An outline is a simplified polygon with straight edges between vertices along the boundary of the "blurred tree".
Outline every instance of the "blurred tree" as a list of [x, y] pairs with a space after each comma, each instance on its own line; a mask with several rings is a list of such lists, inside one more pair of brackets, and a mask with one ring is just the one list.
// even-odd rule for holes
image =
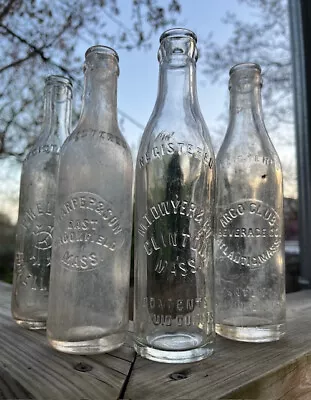
[[238, 0], [238, 2], [249, 7], [252, 22], [242, 19], [235, 13], [227, 12], [223, 20], [224, 23], [232, 27], [232, 33], [225, 45], [220, 45], [214, 41], [211, 34], [205, 42], [202, 51], [205, 65], [204, 72], [208, 78], [215, 82], [221, 79], [228, 79], [228, 70], [235, 64], [243, 62], [258, 62], [262, 67], [265, 86], [263, 92], [264, 109], [265, 115], [269, 121], [270, 130], [279, 128], [283, 124], [292, 124], [293, 120], [291, 56], [287, 0]]
[[[174, 23], [174, 19], [181, 11], [179, 0], [131, 0], [126, 11], [122, 0], [52, 0], [4, 0], [0, 5], [0, 154], [10, 154], [22, 156], [27, 148], [31, 145], [39, 130], [42, 110], [43, 80], [46, 75], [53, 73], [67, 75], [73, 80], [79, 90], [82, 60], [76, 46], [82, 42], [108, 45], [129, 50], [148, 47], [153, 33]], [[124, 15], [130, 26], [124, 23]], [[78, 111], [74, 106], [74, 117]]]

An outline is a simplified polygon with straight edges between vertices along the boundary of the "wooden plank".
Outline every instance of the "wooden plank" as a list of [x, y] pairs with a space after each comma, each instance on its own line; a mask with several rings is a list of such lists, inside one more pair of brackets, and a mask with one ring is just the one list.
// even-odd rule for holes
[[236, 342], [217, 337], [215, 353], [212, 357], [198, 363], [181, 365], [156, 363], [137, 357], [124, 397], [128, 399], [143, 400], [159, 400], [224, 399], [239, 398], [271, 400], [311, 399], [311, 291], [293, 293], [288, 296], [287, 313], [287, 336], [278, 342], [262, 344], [253, 344]]
[[12, 378], [6, 370], [2, 368], [0, 368], [0, 399], [31, 399], [32, 397], [30, 393], [25, 390], [21, 384]]
[[311, 386], [311, 356], [304, 356], [304, 357], [254, 382], [253, 382], [241, 389], [230, 393], [230, 399], [250, 399], [289, 400], [297, 399], [302, 400], [310, 400]]
[[18, 326], [11, 318], [10, 309], [11, 286], [0, 282], [0, 398], [47, 399], [75, 399], [109, 400], [118, 399], [125, 382], [135, 356], [133, 349], [128, 344], [113, 352], [94, 356], [79, 356], [60, 353], [48, 346], [44, 332], [28, 331]]
[[307, 400], [311, 398], [311, 317], [311, 292], [297, 292], [289, 295], [287, 315], [288, 323], [288, 335], [278, 343], [262, 344], [249, 344], [230, 341], [218, 337], [215, 355], [206, 360], [194, 364], [174, 365], [155, 363], [138, 357], [136, 363], [130, 340], [123, 347], [109, 354], [88, 357], [84, 356], [73, 356], [60, 353], [48, 347], [44, 333], [33, 332], [22, 329], [13, 322], [10, 315], [10, 297], [11, 285], [0, 284], [0, 398], [47, 399], [114, 399], [118, 398], [135, 400], [144, 399], [178, 400], [203, 399], [254, 399], [285, 400], [298, 399]]
[[11, 294], [11, 285], [8, 284], [0, 281], [0, 310], [4, 308], [8, 310], [9, 308], [10, 310]]

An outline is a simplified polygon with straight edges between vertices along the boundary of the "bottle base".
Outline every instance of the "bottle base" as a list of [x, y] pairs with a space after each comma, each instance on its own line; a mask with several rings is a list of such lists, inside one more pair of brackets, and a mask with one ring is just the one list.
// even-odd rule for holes
[[189, 363], [199, 361], [208, 357], [213, 354], [212, 342], [204, 343], [201, 347], [198, 343], [202, 342], [202, 338], [198, 335], [194, 334], [186, 334], [181, 333], [177, 334], [171, 334], [155, 335], [152, 337], [148, 337], [149, 346], [136, 340], [134, 343], [134, 349], [140, 356], [148, 359], [154, 361], [166, 363]]
[[285, 324], [267, 325], [247, 327], [243, 326], [237, 326], [221, 324], [215, 324], [215, 330], [217, 334], [226, 338], [237, 341], [257, 343], [279, 341], [285, 334]]
[[80, 341], [63, 341], [54, 339], [48, 334], [47, 336], [49, 344], [58, 351], [66, 353], [83, 355], [104, 353], [112, 351], [120, 347], [124, 344], [126, 337], [125, 333], [117, 333], [107, 336], [88, 340]]
[[45, 330], [46, 328], [46, 321], [35, 321], [27, 320], [15, 319], [14, 317], [15, 322], [20, 326], [27, 329], [32, 330]]

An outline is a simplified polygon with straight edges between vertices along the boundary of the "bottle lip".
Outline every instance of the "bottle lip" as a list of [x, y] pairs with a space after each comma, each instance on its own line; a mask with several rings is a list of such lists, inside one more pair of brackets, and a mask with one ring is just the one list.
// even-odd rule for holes
[[164, 31], [160, 37], [160, 44], [164, 39], [169, 38], [192, 38], [197, 44], [197, 38], [196, 34], [192, 31], [188, 29], [184, 28], [174, 28]]
[[67, 85], [71, 87], [72, 87], [72, 83], [70, 79], [64, 76], [60, 75], [49, 75], [45, 80], [45, 84], [53, 84], [58, 83]]
[[101, 54], [105, 55], [112, 56], [119, 62], [119, 57], [117, 52], [112, 48], [108, 46], [100, 45], [94, 45], [87, 49], [86, 54], [85, 52], [85, 57], [86, 59], [88, 55], [92, 53]]
[[235, 65], [231, 68], [229, 72], [229, 76], [238, 71], [253, 70], [257, 70], [260, 74], [261, 72], [261, 68], [259, 64], [250, 62], [245, 62], [247, 63], [239, 63]]

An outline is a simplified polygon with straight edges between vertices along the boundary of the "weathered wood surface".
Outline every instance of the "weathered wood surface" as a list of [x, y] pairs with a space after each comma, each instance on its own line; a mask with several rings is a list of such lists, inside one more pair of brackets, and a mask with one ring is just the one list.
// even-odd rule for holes
[[287, 308], [288, 332], [286, 337], [278, 343], [262, 344], [249, 344], [230, 341], [218, 337], [215, 354], [208, 359], [194, 364], [175, 365], [155, 363], [135, 356], [130, 343], [109, 354], [94, 356], [72, 356], [57, 352], [48, 346], [44, 333], [32, 332], [18, 327], [12, 320], [10, 313], [10, 298], [11, 286], [0, 283], [0, 399], [84, 399], [95, 400], [99, 399], [156, 400], [224, 399], [311, 400], [311, 291], [289, 294]]
[[111, 400], [120, 398], [127, 379], [128, 374], [135, 356], [133, 349], [128, 344], [111, 353], [94, 356], [78, 356], [59, 353], [48, 346], [44, 332], [31, 332], [20, 327], [11, 319], [10, 308], [11, 286], [0, 282], [0, 399], [31, 399], [76, 400], [81, 399], [98, 400]]
[[152, 363], [137, 356], [125, 394], [125, 398], [133, 400], [169, 400], [186, 400], [195, 399], [199, 400], [234, 399], [291, 400], [301, 399], [306, 400], [311, 400], [311, 291], [289, 294], [287, 304], [287, 310], [288, 332], [285, 338], [278, 342], [266, 344], [253, 344], [234, 342], [218, 337], [215, 353], [212, 357], [198, 363], [179, 365]]

